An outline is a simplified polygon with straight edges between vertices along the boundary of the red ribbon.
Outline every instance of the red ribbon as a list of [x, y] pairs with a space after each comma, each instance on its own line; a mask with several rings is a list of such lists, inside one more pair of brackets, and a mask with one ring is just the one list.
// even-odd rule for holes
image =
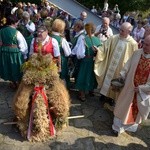
[[44, 97], [44, 102], [46, 106], [46, 107], [48, 110], [49, 125], [50, 134], [51, 136], [55, 135], [55, 130], [52, 120], [49, 109], [48, 104], [48, 100], [44, 90], [44, 86], [36, 86], [34, 89], [35, 92], [33, 96], [31, 109], [30, 116], [29, 125], [27, 139], [28, 137], [28, 141], [31, 135], [32, 126], [33, 118], [33, 107], [34, 109], [33, 105], [34, 107], [34, 103], [36, 99], [36, 98], [38, 95], [38, 94], [42, 95], [43, 99]]

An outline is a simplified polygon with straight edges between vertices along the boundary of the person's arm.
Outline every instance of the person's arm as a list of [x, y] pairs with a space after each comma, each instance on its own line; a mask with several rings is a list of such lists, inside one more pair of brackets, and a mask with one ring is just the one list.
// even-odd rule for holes
[[149, 77], [147, 82], [148, 83], [144, 84], [138, 86], [138, 91], [143, 101], [144, 100], [148, 100], [146, 99], [150, 98], [150, 77]]
[[82, 42], [84, 42], [84, 38], [85, 36], [84, 35], [80, 35], [78, 38], [76, 45], [73, 47], [71, 54], [73, 55], [77, 55], [77, 52], [79, 48], [79, 46], [82, 40]]
[[113, 32], [111, 28], [109, 26], [108, 31], [108, 37], [112, 36], [113, 34]]
[[31, 33], [33, 33], [34, 32], [36, 28], [35, 29], [35, 25], [32, 21], [30, 24], [28, 22], [26, 25], [27, 30]]
[[25, 59], [28, 57], [26, 56], [28, 52], [28, 47], [25, 39], [21, 33], [19, 32], [21, 31], [17, 31], [17, 38], [19, 50], [21, 51], [24, 56], [24, 60]]
[[83, 35], [81, 35], [78, 39], [76, 46], [77, 47], [76, 51], [76, 55], [78, 59], [81, 59], [85, 57], [85, 48], [86, 50], [85, 41], [85, 36]]
[[71, 50], [69, 45], [66, 39], [64, 38], [62, 38], [62, 47], [64, 51], [65, 56], [67, 57], [71, 54]]
[[60, 50], [59, 45], [56, 39], [52, 38], [52, 42], [53, 48], [54, 57], [56, 57], [60, 56]]
[[58, 67], [58, 71], [61, 72], [61, 58], [59, 45], [56, 39], [52, 38], [53, 51], [54, 55], [54, 60], [56, 63]]
[[106, 57], [107, 53], [109, 53], [111, 46], [110, 48], [113, 38], [113, 36], [111, 39], [111, 37], [107, 40], [101, 45], [97, 47], [93, 47], [97, 53], [96, 56], [95, 63], [99, 63], [103, 61]]

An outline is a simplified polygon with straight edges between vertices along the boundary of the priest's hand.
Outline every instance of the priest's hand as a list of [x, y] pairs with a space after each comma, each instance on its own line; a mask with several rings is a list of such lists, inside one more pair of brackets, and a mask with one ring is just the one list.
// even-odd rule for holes
[[94, 46], [92, 46], [93, 51], [96, 53], [97, 53], [98, 49], [98, 47]]

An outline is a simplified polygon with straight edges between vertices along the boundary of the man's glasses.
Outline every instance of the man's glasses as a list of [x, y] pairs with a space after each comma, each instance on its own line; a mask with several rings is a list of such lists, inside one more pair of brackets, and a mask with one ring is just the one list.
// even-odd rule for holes
[[46, 31], [44, 30], [41, 30], [37, 31], [37, 33], [42, 33]]

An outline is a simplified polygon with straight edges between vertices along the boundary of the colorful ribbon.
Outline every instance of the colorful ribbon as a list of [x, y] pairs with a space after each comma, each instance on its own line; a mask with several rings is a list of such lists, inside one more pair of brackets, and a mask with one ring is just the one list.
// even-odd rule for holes
[[55, 130], [52, 120], [50, 113], [50, 111], [48, 105], [48, 100], [46, 95], [45, 92], [44, 86], [35, 86], [34, 89], [34, 94], [32, 100], [31, 110], [30, 114], [29, 125], [27, 135], [27, 139], [29, 140], [31, 135], [33, 120], [33, 115], [34, 103], [38, 95], [38, 94], [42, 95], [42, 96], [44, 100], [44, 104], [45, 102], [46, 107], [48, 110], [49, 125], [50, 135], [51, 136], [55, 135]]

